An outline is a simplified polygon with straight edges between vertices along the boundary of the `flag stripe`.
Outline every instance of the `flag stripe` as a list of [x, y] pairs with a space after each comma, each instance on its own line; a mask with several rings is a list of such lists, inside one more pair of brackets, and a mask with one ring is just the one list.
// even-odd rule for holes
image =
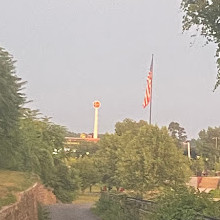
[[153, 70], [153, 56], [152, 59], [149, 74], [148, 72], [147, 82], [147, 86], [146, 90], [143, 104], [143, 108], [147, 107], [147, 106], [150, 102], [151, 100], [152, 86]]

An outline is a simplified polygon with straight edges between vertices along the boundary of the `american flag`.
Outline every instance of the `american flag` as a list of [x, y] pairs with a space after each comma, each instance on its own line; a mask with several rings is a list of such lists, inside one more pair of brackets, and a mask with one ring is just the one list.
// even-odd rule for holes
[[152, 55], [152, 59], [149, 74], [148, 72], [147, 82], [147, 86], [145, 95], [143, 104], [143, 108], [144, 108], [149, 104], [151, 100], [152, 90], [152, 86], [153, 70], [153, 57]]

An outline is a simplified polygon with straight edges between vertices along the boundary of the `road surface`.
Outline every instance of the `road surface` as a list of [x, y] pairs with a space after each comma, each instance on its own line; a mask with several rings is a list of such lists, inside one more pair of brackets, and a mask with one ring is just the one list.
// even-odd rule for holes
[[51, 220], [102, 220], [96, 216], [91, 212], [90, 208], [92, 207], [93, 203], [83, 203], [81, 204], [59, 204], [51, 205], [47, 206], [49, 211]]

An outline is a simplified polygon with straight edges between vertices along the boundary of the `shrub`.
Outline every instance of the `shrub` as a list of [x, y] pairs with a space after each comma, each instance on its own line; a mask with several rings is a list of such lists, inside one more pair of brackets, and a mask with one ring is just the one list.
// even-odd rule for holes
[[156, 220], [186, 220], [204, 219], [203, 215], [214, 217], [220, 217], [220, 203], [213, 201], [209, 194], [196, 192], [194, 189], [183, 187], [173, 190], [169, 190], [165, 192], [158, 198], [155, 212], [151, 218], [151, 219]]

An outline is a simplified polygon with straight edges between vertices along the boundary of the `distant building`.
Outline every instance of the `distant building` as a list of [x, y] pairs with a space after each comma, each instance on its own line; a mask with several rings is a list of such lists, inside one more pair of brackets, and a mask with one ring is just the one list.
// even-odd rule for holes
[[98, 109], [100, 108], [101, 104], [99, 101], [94, 101], [93, 104], [94, 109], [95, 109], [94, 126], [94, 130], [93, 134], [87, 134], [83, 133], [79, 136], [81, 137], [65, 137], [66, 141], [65, 144], [66, 146], [77, 145], [81, 143], [79, 142], [91, 142], [96, 143], [101, 139], [99, 138], [98, 137]]
[[211, 191], [212, 190], [219, 189], [220, 183], [220, 176], [215, 176], [217, 177], [191, 177], [191, 178], [188, 184], [187, 185], [194, 187], [194, 188], [199, 190], [201, 192], [207, 192], [207, 193]]
[[99, 138], [93, 138], [93, 136], [89, 134], [90, 135], [88, 135], [84, 133], [79, 136], [81, 137], [65, 137], [66, 143], [65, 141], [65, 145], [77, 145], [81, 143], [82, 142], [91, 142], [96, 143], [101, 139]]

